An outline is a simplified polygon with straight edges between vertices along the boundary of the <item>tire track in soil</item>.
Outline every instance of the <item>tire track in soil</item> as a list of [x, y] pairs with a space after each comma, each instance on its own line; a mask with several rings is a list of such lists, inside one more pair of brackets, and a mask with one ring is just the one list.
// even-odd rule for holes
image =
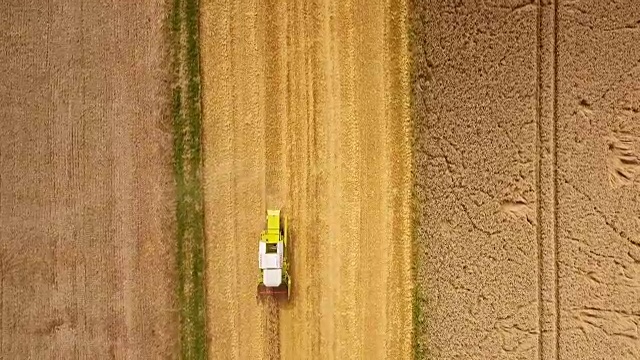
[[559, 30], [558, 9], [558, 0], [553, 0], [553, 64], [552, 71], [553, 83], [552, 132], [552, 144], [553, 188], [553, 227], [553, 246], [554, 280], [554, 298], [555, 322], [554, 351], [556, 360], [560, 358], [560, 306], [559, 261], [558, 216], [558, 190], [559, 186], [558, 169], [558, 34]]
[[542, 90], [542, 70], [541, 66], [542, 62], [542, 4], [538, 1], [536, 4], [536, 90], [536, 113], [535, 154], [536, 158], [535, 173], [536, 221], [535, 227], [536, 233], [538, 268], [538, 277], [537, 281], [538, 295], [537, 299], [538, 323], [538, 327], [537, 356], [539, 360], [543, 360], [543, 355], [544, 337], [542, 333], [544, 326], [544, 305], [543, 300], [544, 284], [544, 273], [545, 269], [544, 262], [545, 258], [544, 253], [544, 247], [542, 227], [542, 184], [541, 180], [542, 170], [542, 154], [541, 150], [542, 144]]

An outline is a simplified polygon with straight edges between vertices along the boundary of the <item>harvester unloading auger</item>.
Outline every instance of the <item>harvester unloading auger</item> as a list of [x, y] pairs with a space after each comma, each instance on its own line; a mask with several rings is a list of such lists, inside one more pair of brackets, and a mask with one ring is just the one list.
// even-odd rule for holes
[[258, 296], [274, 296], [280, 299], [290, 299], [291, 279], [289, 275], [289, 265], [287, 255], [288, 250], [287, 245], [288, 236], [287, 221], [286, 217], [281, 217], [281, 210], [267, 210], [266, 229], [262, 231], [261, 237], [259, 243], [259, 268], [261, 273], [258, 288]]

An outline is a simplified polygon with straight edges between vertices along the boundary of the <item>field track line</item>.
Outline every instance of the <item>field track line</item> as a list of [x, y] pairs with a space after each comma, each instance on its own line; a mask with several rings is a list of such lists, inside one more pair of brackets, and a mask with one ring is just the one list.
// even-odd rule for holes
[[536, 10], [536, 141], [535, 143], [537, 160], [535, 169], [536, 209], [536, 234], [537, 246], [538, 268], [538, 300], [538, 337], [537, 348], [539, 360], [543, 359], [543, 311], [544, 307], [543, 302], [543, 288], [544, 268], [542, 226], [542, 195], [541, 186], [542, 178], [541, 174], [542, 160], [541, 146], [542, 126], [542, 102], [541, 98], [542, 88], [542, 71], [541, 67], [542, 59], [542, 0], [538, 0]]
[[559, 264], [558, 257], [559, 253], [558, 230], [558, 153], [557, 149], [558, 145], [558, 98], [557, 94], [558, 88], [558, 49], [557, 49], [559, 25], [558, 24], [558, 0], [553, 0], [554, 11], [553, 20], [554, 27], [553, 54], [553, 139], [552, 145], [553, 163], [553, 178], [554, 216], [553, 220], [554, 236], [554, 250], [555, 284], [555, 357], [559, 360], [560, 316], [560, 302], [559, 279]]

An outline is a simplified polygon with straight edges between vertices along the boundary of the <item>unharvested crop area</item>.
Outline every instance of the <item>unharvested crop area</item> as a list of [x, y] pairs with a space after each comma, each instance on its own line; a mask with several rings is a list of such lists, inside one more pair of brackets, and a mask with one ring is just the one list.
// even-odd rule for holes
[[636, 1], [556, 1], [459, 1], [411, 2], [415, 70], [413, 86], [415, 125], [416, 196], [418, 225], [416, 230], [417, 304], [416, 348], [419, 359], [640, 359], [640, 188], [637, 176], [640, 162], [640, 8]]
[[[263, 4], [250, 1], [220, 1], [201, 4], [204, 140], [205, 222], [207, 245], [207, 309], [212, 358], [247, 359], [269, 358], [292, 359], [402, 359], [411, 357], [410, 172], [408, 70], [405, 3], [401, 1], [372, 3], [365, 12], [355, 3], [336, 1], [270, 1]], [[280, 309], [258, 303], [255, 297], [258, 278], [256, 244], [264, 223], [265, 207], [281, 207], [289, 217], [292, 232], [293, 300]]]
[[156, 1], [123, 2], [35, 1], [3, 1], [0, 5], [0, 120], [0, 359], [138, 358], [143, 359], [176, 358], [178, 353], [178, 320], [175, 277], [175, 255], [174, 189], [171, 153], [172, 141], [169, 109], [167, 45], [164, 26], [168, 8]]

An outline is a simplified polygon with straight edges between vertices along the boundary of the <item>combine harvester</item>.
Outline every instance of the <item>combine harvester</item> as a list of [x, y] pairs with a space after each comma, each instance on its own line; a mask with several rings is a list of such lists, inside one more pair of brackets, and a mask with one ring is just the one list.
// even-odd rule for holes
[[287, 255], [287, 243], [288, 237], [286, 217], [281, 217], [281, 210], [267, 210], [266, 229], [262, 232], [259, 244], [259, 268], [261, 273], [258, 288], [258, 297], [261, 299], [266, 296], [272, 296], [280, 300], [285, 299], [289, 301], [291, 285], [291, 279], [288, 272], [289, 266]]

